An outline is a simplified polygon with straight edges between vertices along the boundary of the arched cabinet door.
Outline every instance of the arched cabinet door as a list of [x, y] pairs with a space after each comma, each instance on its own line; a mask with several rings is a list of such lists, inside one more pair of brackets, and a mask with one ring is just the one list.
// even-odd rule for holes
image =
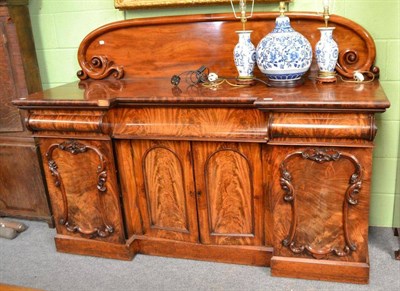
[[193, 144], [194, 167], [196, 185], [201, 242], [205, 244], [232, 245], [262, 245], [263, 206], [261, 152], [260, 144], [240, 143], [227, 143], [199, 142]]
[[190, 146], [190, 142], [141, 140], [139, 141], [131, 141], [131, 146], [133, 154], [134, 168], [136, 183], [138, 191], [138, 198], [144, 234], [153, 237], [193, 242], [198, 242], [198, 233], [196, 207], [195, 193], [191, 165]]
[[124, 243], [124, 233], [121, 216], [121, 212], [112, 149], [110, 141], [61, 139], [42, 139], [41, 148], [48, 187], [58, 234], [106, 241], [116, 243]]

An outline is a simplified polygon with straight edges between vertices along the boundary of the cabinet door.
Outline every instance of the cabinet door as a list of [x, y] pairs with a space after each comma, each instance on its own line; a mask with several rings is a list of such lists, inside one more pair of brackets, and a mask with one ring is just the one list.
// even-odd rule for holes
[[271, 183], [271, 203], [273, 207], [272, 211], [274, 218], [274, 254], [278, 256], [364, 262], [368, 262], [368, 216], [372, 153], [372, 148], [330, 148], [308, 147], [270, 146], [267, 153], [273, 158], [270, 163]]
[[262, 245], [263, 212], [261, 152], [259, 144], [241, 143], [216, 143], [206, 142], [204, 143], [194, 143], [193, 148], [196, 186], [197, 192], [199, 221], [201, 242], [206, 244], [249, 245]]
[[196, 201], [194, 192], [193, 173], [191, 169], [191, 164], [190, 142], [156, 141], [132, 141], [132, 147], [134, 159], [135, 179], [139, 194], [139, 206], [143, 221], [143, 230], [145, 235], [155, 237], [194, 242], [198, 242], [198, 233], [196, 209]]
[[51, 221], [50, 212], [42, 178], [40, 166], [37, 156], [38, 150], [33, 141], [29, 140], [21, 140], [17, 143], [9, 142], [0, 138], [0, 215], [46, 220], [50, 225]]
[[114, 163], [111, 142], [106, 140], [75, 140], [53, 139], [43, 139], [40, 146], [45, 165], [45, 172], [57, 229], [57, 233], [70, 236], [102, 240], [115, 243], [124, 243], [124, 235]]

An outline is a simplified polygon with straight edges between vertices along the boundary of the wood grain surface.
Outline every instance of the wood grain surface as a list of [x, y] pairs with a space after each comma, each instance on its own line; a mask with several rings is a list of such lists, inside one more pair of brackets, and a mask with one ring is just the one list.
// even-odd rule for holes
[[105, 141], [80, 141], [57, 139], [43, 139], [41, 146], [42, 156], [45, 158], [43, 162], [56, 224], [57, 232], [61, 234], [92, 239], [98, 239], [120, 244], [124, 239], [124, 233], [120, 209], [113, 157], [110, 144]]
[[[51, 224], [50, 212], [41, 174], [40, 166], [37, 160], [38, 148], [31, 139], [27, 141], [24, 138], [22, 143], [20, 140], [17, 147], [13, 139], [10, 144], [0, 138], [0, 182], [1, 186], [0, 205], [0, 216], [7, 215], [19, 217], [29, 217], [44, 220]], [[39, 192], [33, 192], [33, 189]]]
[[[78, 60], [82, 70], [77, 73], [80, 78], [103, 79], [111, 75], [116, 79], [148, 76], [157, 77], [170, 76], [189, 70], [195, 70], [204, 64], [221, 76], [229, 76], [233, 77], [237, 75], [232, 59], [232, 52], [237, 40], [237, 36], [234, 32], [241, 27], [239, 22], [230, 14], [193, 15], [187, 16], [161, 17], [150, 19], [134, 19], [112, 23], [101, 27], [89, 34], [81, 43], [78, 53]], [[374, 63], [376, 54], [374, 41], [367, 31], [357, 24], [341, 16], [331, 15], [330, 24], [336, 27], [334, 34], [335, 40], [339, 43], [340, 53], [337, 69], [341, 75], [352, 78], [352, 74], [355, 70], [379, 72], [379, 70], [372, 67]], [[291, 18], [293, 28], [305, 36], [314, 48], [320, 36], [317, 28], [324, 25], [322, 15], [314, 13], [295, 12], [286, 14]], [[275, 19], [279, 14], [275, 12], [255, 13], [247, 25], [247, 29], [253, 30], [252, 37], [253, 44], [257, 45], [263, 36], [271, 32], [275, 24]], [[260, 72], [256, 68], [255, 75], [260, 77]], [[141, 57], [131, 58], [137, 55]]]
[[30, 130], [35, 131], [45, 131], [52, 132], [56, 131], [85, 132], [89, 132], [102, 133], [102, 124], [104, 112], [99, 112], [93, 111], [85, 113], [81, 112], [78, 114], [71, 112], [54, 111], [43, 114], [37, 113], [30, 114], [27, 119], [26, 122]]
[[[271, 203], [274, 220], [274, 249], [276, 255], [281, 256], [299, 258], [310, 258], [360, 262], [368, 263], [368, 250], [367, 246], [368, 234], [368, 221], [369, 195], [372, 153], [371, 149], [351, 149], [351, 155], [357, 162], [344, 156], [349, 151], [343, 148], [328, 149], [329, 151], [341, 153], [342, 156], [321, 162], [311, 160], [294, 153], [317, 150], [313, 147], [281, 147], [277, 146], [268, 148], [270, 154], [274, 156], [274, 161], [269, 167], [273, 178], [271, 182]], [[352, 203], [348, 201], [348, 194], [349, 188], [355, 190]], [[352, 188], [351, 180], [360, 178], [359, 188]], [[351, 248], [354, 243], [354, 248], [344, 253], [339, 253], [347, 247]], [[357, 176], [358, 164], [361, 168], [362, 173]], [[282, 162], [288, 173], [282, 173]], [[291, 247], [285, 240], [294, 242]], [[348, 232], [348, 241], [344, 232]], [[292, 232], [293, 237], [289, 237]]]
[[[176, 94], [174, 86], [170, 82], [170, 76], [166, 74], [160, 78], [137, 78], [129, 80], [105, 80], [97, 81], [89, 80], [71, 83], [29, 95], [29, 99], [21, 99], [13, 100], [14, 104], [26, 109], [37, 108], [79, 108], [83, 110], [92, 109], [108, 109], [112, 107], [174, 106], [181, 107], [216, 107], [235, 108], [242, 107], [256, 109], [264, 111], [296, 112], [372, 112], [384, 112], [390, 105], [383, 89], [378, 81], [364, 84], [348, 83], [339, 80], [337, 84], [317, 84], [314, 79], [307, 79], [303, 85], [295, 88], [271, 88], [262, 83], [256, 83], [256, 85], [242, 88], [233, 88], [226, 84], [222, 84], [214, 90], [201, 85], [191, 86], [185, 83], [180, 85], [181, 93]], [[81, 85], [88, 83], [104, 83], [105, 92], [87, 89]], [[110, 84], [123, 82], [124, 86], [119, 90], [114, 90]]]
[[363, 139], [371, 141], [374, 139], [377, 129], [373, 114], [356, 114], [308, 113], [275, 113], [270, 115], [269, 124], [270, 128], [269, 132], [270, 140], [277, 138], [321, 138], [344, 139]]
[[262, 231], [263, 224], [262, 220], [263, 212], [262, 177], [262, 172], [260, 160], [261, 153], [259, 144], [219, 143], [195, 143], [193, 149], [200, 228], [201, 241], [206, 244], [259, 245], [263, 243]]
[[258, 110], [225, 108], [193, 109], [169, 107], [167, 108], [140, 108], [134, 109], [128, 108], [113, 110], [111, 119], [113, 124], [113, 135], [117, 137], [128, 137], [138, 139], [164, 138], [165, 139], [222, 139], [258, 141], [263, 142], [268, 135], [266, 126], [268, 115], [264, 114]]
[[190, 142], [158, 141], [152, 141], [144, 140], [142, 141], [131, 141], [131, 147], [135, 176], [129, 173], [130, 179], [135, 179], [139, 194], [139, 206], [142, 219], [144, 234], [150, 236], [177, 240], [194, 242], [198, 241], [198, 233], [196, 207], [195, 192], [193, 178], [193, 173], [191, 169], [190, 146]]

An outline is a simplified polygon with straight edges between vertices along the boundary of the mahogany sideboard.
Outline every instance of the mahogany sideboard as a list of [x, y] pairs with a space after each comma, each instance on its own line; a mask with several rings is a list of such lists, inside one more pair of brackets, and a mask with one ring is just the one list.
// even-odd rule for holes
[[[360, 283], [369, 281], [368, 222], [373, 143], [377, 130], [374, 114], [385, 111], [390, 105], [377, 79], [367, 83], [338, 82], [333, 84], [316, 84], [312, 68], [303, 85], [292, 88], [271, 88], [258, 81], [254, 86], [232, 87], [225, 83], [215, 87], [188, 84], [183, 77], [179, 87], [171, 86], [171, 76], [204, 65], [221, 76], [232, 77], [236, 75], [231, 52], [237, 41], [235, 31], [241, 25], [231, 15], [218, 14], [127, 20], [106, 25], [95, 30], [82, 41], [78, 53], [78, 61], [82, 69], [77, 73], [81, 81], [33, 94], [27, 98], [13, 101], [19, 108], [27, 112], [26, 124], [39, 143], [57, 231], [55, 239], [57, 251], [128, 260], [138, 253], [262, 266], [270, 266], [272, 275], [290, 277]], [[335, 37], [341, 51], [336, 71], [345, 79], [350, 79], [355, 71], [367, 71], [377, 76], [379, 69], [374, 67], [375, 45], [369, 34], [355, 22], [333, 15], [330, 23], [336, 26]], [[288, 13], [294, 28], [308, 38], [313, 46], [319, 38], [317, 27], [323, 23], [320, 15], [309, 13]], [[248, 22], [248, 28], [253, 30], [253, 44], [272, 29], [277, 13], [258, 13]]]
[[28, 0], [0, 0], [0, 36], [1, 40], [0, 57], [0, 181], [0, 216], [9, 216], [27, 219], [44, 220], [51, 226], [53, 225], [46, 188], [42, 174], [42, 168], [38, 148], [33, 137], [23, 124], [24, 115], [11, 103], [13, 99], [25, 98], [28, 94], [42, 90], [41, 82], [32, 32], [28, 7]]

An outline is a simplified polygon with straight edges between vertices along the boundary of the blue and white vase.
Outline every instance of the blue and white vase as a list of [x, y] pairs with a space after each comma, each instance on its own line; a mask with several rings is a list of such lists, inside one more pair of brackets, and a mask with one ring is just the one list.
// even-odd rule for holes
[[317, 43], [315, 49], [316, 59], [319, 70], [318, 79], [323, 81], [324, 79], [329, 80], [336, 80], [335, 73], [335, 68], [337, 63], [338, 57], [338, 47], [337, 43], [333, 40], [333, 31], [336, 27], [321, 27], [317, 29], [319, 29], [321, 33], [321, 38]]
[[302, 35], [294, 30], [291, 26], [289, 17], [282, 15], [276, 18], [275, 26], [274, 30], [262, 39], [258, 45], [256, 50], [257, 56], [257, 64], [261, 72], [271, 81], [273, 81], [272, 86], [285, 86], [291, 84], [295, 81], [300, 80], [303, 75], [309, 70], [312, 60], [312, 48], [310, 42]]
[[233, 52], [234, 58], [234, 62], [236, 66], [238, 73], [238, 79], [252, 79], [255, 65], [256, 61], [256, 51], [254, 46], [251, 41], [251, 36], [252, 30], [242, 30], [236, 32], [239, 38], [238, 42], [235, 47]]

